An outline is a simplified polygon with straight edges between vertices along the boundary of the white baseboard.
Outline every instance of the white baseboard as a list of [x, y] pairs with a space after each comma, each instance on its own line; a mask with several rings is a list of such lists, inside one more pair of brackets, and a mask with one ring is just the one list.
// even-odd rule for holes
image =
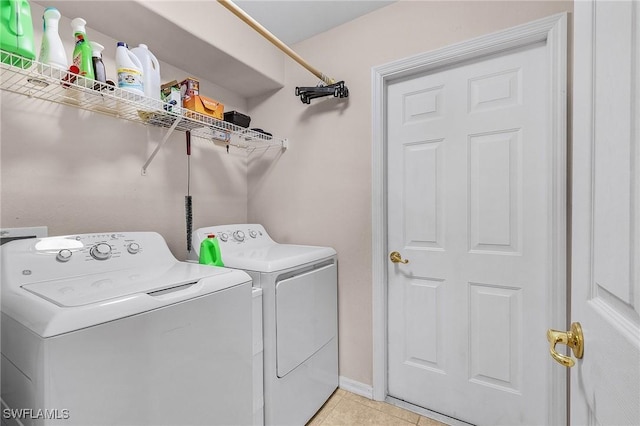
[[372, 386], [341, 376], [339, 378], [339, 388], [344, 390], [364, 397], [369, 399], [373, 399], [373, 390]]

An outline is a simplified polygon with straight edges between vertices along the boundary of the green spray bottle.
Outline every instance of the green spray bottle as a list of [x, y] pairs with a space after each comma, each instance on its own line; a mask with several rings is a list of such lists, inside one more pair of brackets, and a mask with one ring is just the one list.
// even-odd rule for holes
[[86, 32], [85, 28], [86, 22], [83, 18], [76, 18], [71, 21], [71, 26], [73, 30], [76, 43], [74, 48], [73, 55], [72, 64], [80, 69], [79, 74], [83, 76], [87, 79], [93, 80], [95, 79], [93, 66], [92, 53], [92, 48], [86, 36]]
[[218, 240], [214, 234], [209, 234], [206, 239], [201, 242], [200, 249], [199, 263], [205, 265], [212, 265], [217, 266], [224, 267], [224, 264], [222, 260], [219, 244]]

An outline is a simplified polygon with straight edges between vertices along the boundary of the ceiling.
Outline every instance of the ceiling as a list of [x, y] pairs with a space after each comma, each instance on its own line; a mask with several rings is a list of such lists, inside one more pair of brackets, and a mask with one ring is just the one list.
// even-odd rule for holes
[[237, 0], [233, 2], [287, 45], [294, 44], [385, 6], [393, 3], [396, 1], [368, 0], [297, 0], [293, 1], [285, 0]]
[[[282, 81], [261, 72], [254, 64], [248, 64], [225, 52], [203, 39], [196, 37], [185, 29], [150, 9], [152, 3], [174, 2], [180, 4], [180, 0], [133, 0], [114, 2], [110, 0], [31, 0], [43, 7], [54, 6], [68, 19], [78, 16], [85, 18], [90, 28], [110, 37], [115, 36], [133, 46], [153, 40], [153, 51], [158, 60], [177, 66], [189, 74], [206, 78], [244, 97], [257, 96], [282, 87]], [[236, 4], [286, 44], [293, 44], [395, 2], [378, 0], [292, 0], [236, 0]], [[214, 8], [209, 5], [213, 0], [201, 3], [199, 10], [205, 15]], [[190, 47], [186, 50], [184, 41], [188, 37]], [[193, 52], [207, 52], [207, 54], [194, 56]]]

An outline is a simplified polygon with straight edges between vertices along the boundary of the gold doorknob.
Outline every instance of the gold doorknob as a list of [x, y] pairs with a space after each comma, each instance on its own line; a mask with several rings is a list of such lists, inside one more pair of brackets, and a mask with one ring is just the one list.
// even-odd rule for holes
[[584, 348], [584, 339], [581, 326], [579, 322], [574, 322], [571, 326], [571, 331], [564, 332], [551, 329], [548, 329], [547, 334], [547, 339], [550, 344], [550, 353], [553, 359], [565, 367], [571, 367], [575, 365], [575, 361], [571, 357], [560, 354], [555, 350], [556, 345], [560, 343], [570, 347], [575, 357], [579, 359], [583, 358]]
[[405, 264], [409, 263], [409, 260], [405, 259], [402, 259], [402, 258], [401, 254], [397, 251], [392, 251], [389, 256], [391, 261], [394, 263], [401, 263]]

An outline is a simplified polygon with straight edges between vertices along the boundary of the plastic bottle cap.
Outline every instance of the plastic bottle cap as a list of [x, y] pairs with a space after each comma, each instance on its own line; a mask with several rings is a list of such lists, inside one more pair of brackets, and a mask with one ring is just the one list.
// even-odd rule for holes
[[210, 234], [206, 237], [209, 238], [215, 238], [215, 234]]
[[92, 53], [94, 57], [101, 57], [101, 54], [104, 49], [104, 46], [96, 42], [92, 41], [90, 41], [89, 44], [90, 44], [92, 49]]
[[117, 42], [117, 46], [123, 46], [127, 48], [128, 48], [128, 46], [126, 42]]
[[74, 18], [71, 22], [71, 26], [74, 32], [74, 34], [79, 32], [85, 34], [86, 34], [85, 25], [86, 25], [86, 21], [82, 18]]
[[43, 14], [43, 18], [46, 19], [52, 19], [50, 18], [58, 19], [62, 16], [61, 15], [57, 8], [53, 7], [47, 7], [44, 12]]
[[138, 47], [146, 49], [148, 49], [148, 46], [145, 44], [139, 44], [139, 45]]

